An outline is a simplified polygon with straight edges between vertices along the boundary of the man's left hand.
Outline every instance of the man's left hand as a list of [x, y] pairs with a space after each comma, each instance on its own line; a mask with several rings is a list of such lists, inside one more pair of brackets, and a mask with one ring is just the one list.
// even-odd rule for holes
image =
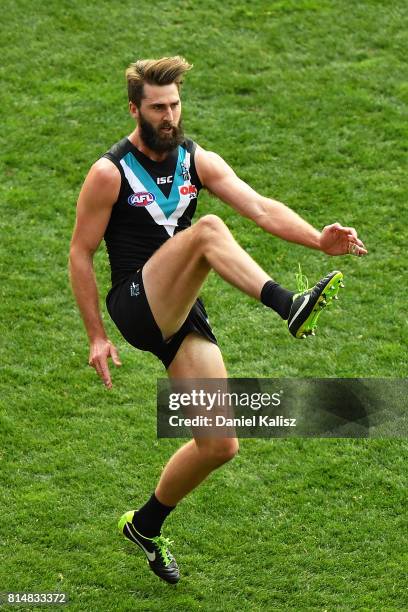
[[329, 255], [344, 255], [349, 254], [357, 256], [362, 256], [367, 254], [367, 251], [362, 241], [358, 238], [356, 230], [351, 227], [342, 227], [339, 223], [335, 223], [327, 226], [322, 230], [320, 237], [320, 247], [323, 252]]

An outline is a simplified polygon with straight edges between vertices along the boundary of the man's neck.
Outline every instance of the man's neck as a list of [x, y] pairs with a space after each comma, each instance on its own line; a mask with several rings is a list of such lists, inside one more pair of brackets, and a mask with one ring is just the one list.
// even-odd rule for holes
[[147, 157], [156, 162], [161, 162], [165, 160], [168, 156], [168, 152], [159, 153], [153, 150], [146, 146], [140, 135], [138, 128], [136, 128], [129, 136], [128, 138], [133, 145], [142, 153]]

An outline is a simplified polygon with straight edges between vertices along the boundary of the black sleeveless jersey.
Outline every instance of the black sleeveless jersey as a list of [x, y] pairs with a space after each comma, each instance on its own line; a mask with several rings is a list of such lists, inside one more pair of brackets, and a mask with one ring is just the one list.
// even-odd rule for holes
[[114, 163], [121, 173], [121, 185], [118, 198], [112, 209], [111, 216], [104, 235], [111, 268], [112, 285], [115, 285], [140, 268], [162, 244], [176, 233], [189, 227], [197, 205], [197, 196], [202, 186], [197, 174], [194, 161], [196, 145], [193, 141], [185, 139], [182, 144], [169, 153], [164, 161], [156, 162], [147, 157], [134, 146], [128, 138], [124, 138], [113, 146], [104, 156]]

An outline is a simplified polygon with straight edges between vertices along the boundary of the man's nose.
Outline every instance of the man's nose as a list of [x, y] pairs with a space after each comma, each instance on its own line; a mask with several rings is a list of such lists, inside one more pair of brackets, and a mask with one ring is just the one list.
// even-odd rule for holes
[[169, 106], [166, 110], [166, 112], [164, 118], [165, 119], [170, 122], [173, 123], [173, 111], [171, 107]]

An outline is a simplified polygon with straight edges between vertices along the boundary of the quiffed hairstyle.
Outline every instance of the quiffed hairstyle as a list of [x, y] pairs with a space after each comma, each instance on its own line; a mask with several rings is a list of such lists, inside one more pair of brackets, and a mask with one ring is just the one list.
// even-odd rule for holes
[[144, 94], [143, 89], [145, 83], [152, 85], [167, 85], [175, 83], [179, 90], [182, 83], [182, 78], [185, 72], [191, 69], [192, 65], [187, 62], [182, 56], [175, 56], [173, 57], [164, 57], [157, 60], [151, 59], [138, 60], [137, 62], [130, 64], [126, 71], [126, 75], [129, 101], [133, 102], [139, 109]]

